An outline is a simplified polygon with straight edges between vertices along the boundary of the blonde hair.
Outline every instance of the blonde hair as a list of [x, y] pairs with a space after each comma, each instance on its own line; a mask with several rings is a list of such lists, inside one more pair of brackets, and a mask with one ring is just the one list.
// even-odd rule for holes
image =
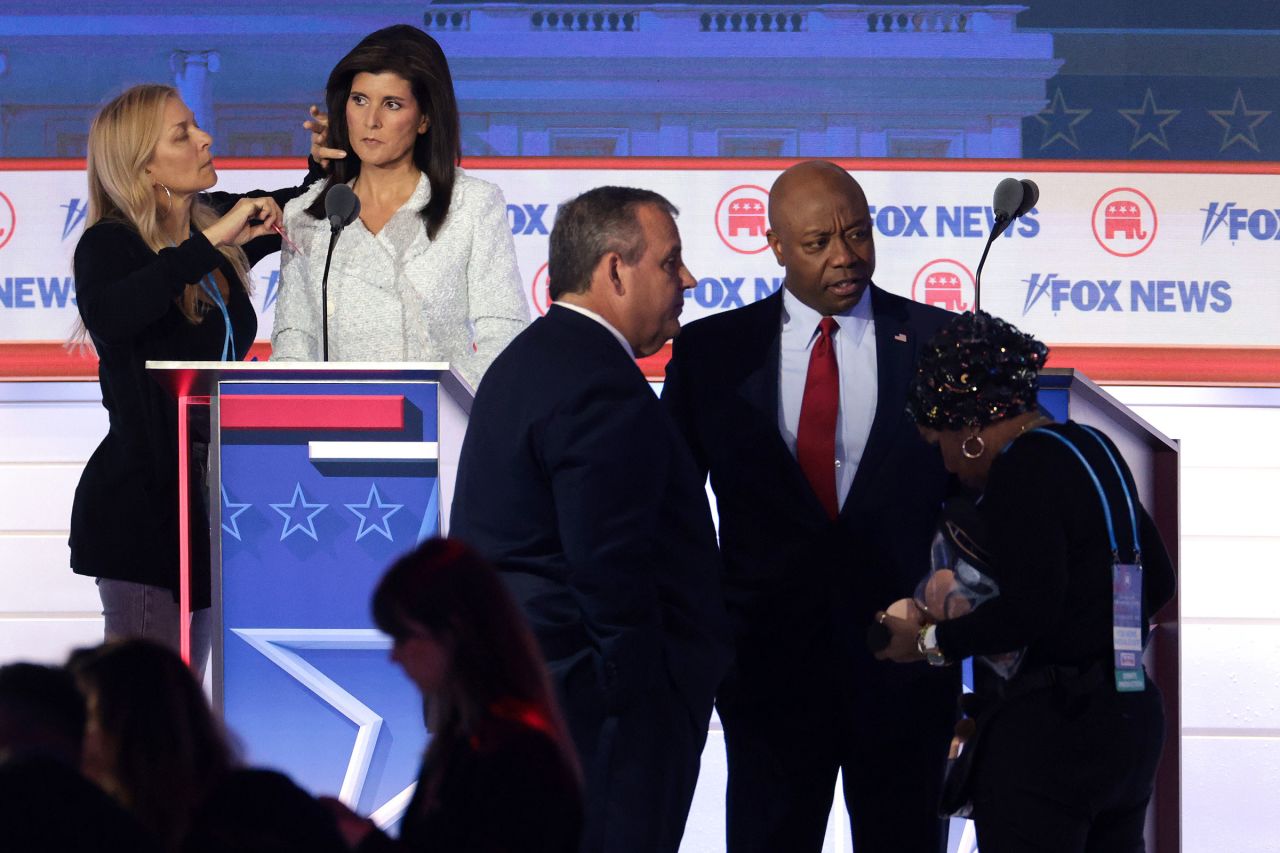
[[[126, 90], [101, 109], [91, 124], [87, 149], [88, 208], [86, 229], [103, 220], [119, 221], [132, 227], [152, 250], [159, 251], [172, 245], [161, 227], [166, 212], [157, 206], [154, 185], [144, 170], [153, 158], [163, 130], [163, 116], [168, 99], [181, 97], [174, 87], [158, 84], [141, 84]], [[199, 324], [211, 304], [198, 282], [190, 282], [176, 300], [185, 317], [193, 324]], [[223, 246], [218, 249], [236, 271], [239, 284], [249, 293], [247, 256], [239, 246]], [[197, 197], [192, 202], [190, 217], [193, 229], [201, 230], [220, 219], [216, 211]]]

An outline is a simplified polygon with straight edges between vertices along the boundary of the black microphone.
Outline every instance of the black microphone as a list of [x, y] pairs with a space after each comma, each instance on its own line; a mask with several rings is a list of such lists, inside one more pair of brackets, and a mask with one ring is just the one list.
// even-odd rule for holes
[[1038, 201], [1039, 197], [1039, 190], [1037, 185], [1029, 179], [1023, 179], [1020, 181], [1024, 190], [1022, 200], [1014, 214], [1014, 218], [1020, 218], [1032, 209]]
[[328, 188], [325, 198], [325, 212], [331, 227], [331, 233], [322, 280], [322, 360], [328, 362], [328, 336], [327, 284], [331, 262], [337, 239], [344, 227], [354, 221], [359, 216], [360, 204], [359, 199], [347, 184], [337, 183]]
[[1023, 185], [1018, 179], [1010, 178], [1005, 178], [997, 185], [993, 197], [994, 222], [992, 232], [992, 239], [1002, 233], [1015, 218], [1018, 207], [1022, 203], [1025, 193]]
[[995, 190], [993, 197], [993, 223], [975, 274], [975, 314], [980, 308], [981, 274], [991, 246], [995, 239], [1007, 229], [1015, 219], [1025, 214], [1037, 203], [1039, 196], [1038, 185], [1027, 179], [1020, 180], [1009, 177], [1000, 181]]
[[330, 187], [325, 197], [325, 213], [333, 232], [339, 232], [347, 225], [351, 224], [359, 214], [360, 208], [359, 199], [348, 185], [339, 183]]

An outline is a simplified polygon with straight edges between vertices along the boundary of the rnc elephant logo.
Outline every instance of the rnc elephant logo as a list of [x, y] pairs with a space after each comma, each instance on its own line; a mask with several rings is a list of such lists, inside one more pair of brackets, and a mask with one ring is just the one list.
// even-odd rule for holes
[[928, 263], [916, 274], [912, 287], [911, 298], [917, 302], [942, 308], [950, 312], [960, 313], [971, 309], [975, 291], [974, 276], [968, 268], [959, 262], [951, 259], [938, 259]]
[[551, 302], [549, 294], [549, 287], [548, 264], [544, 263], [535, 274], [532, 282], [530, 291], [533, 306], [539, 315], [545, 315], [549, 309]]
[[11, 239], [16, 226], [16, 211], [9, 197], [0, 191], [0, 248], [4, 247]]
[[723, 195], [716, 209], [715, 220], [717, 232], [722, 242], [733, 251], [745, 254], [757, 254], [768, 248], [766, 233], [768, 229], [767, 216], [768, 191], [761, 187], [753, 185], [739, 185]]
[[1158, 225], [1158, 219], [1155, 207], [1149, 198], [1138, 189], [1122, 187], [1111, 190], [1103, 195], [1095, 205], [1092, 217], [1093, 234], [1101, 247], [1111, 254], [1120, 257], [1132, 257], [1145, 251], [1154, 241]]

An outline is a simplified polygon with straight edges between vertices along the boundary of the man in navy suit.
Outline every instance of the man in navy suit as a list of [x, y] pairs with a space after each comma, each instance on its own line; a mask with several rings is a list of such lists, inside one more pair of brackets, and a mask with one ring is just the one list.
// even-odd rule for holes
[[701, 472], [709, 472], [718, 507], [726, 598], [737, 658], [716, 699], [728, 751], [728, 853], [755, 851], [815, 853], [821, 849], [839, 770], [857, 853], [910, 853], [942, 850], [945, 824], [936, 817], [937, 799], [959, 688], [959, 672], [920, 666], [895, 670], [873, 659], [864, 638], [875, 611], [910, 593], [928, 570], [931, 536], [948, 481], [938, 454], [923, 442], [905, 411], [905, 396], [919, 349], [950, 315], [885, 292], [871, 283], [876, 262], [871, 219], [863, 190], [846, 171], [829, 162], [811, 161], [788, 168], [770, 190], [768, 243], [787, 274], [781, 292], [751, 305], [692, 323], [674, 345], [662, 399], [684, 432]]
[[684, 292], [696, 283], [683, 263], [674, 206], [655, 192], [602, 186], [560, 206], [550, 238], [549, 277], [552, 308], [513, 341], [488, 370], [474, 402], [459, 464], [450, 530], [495, 562], [528, 616], [548, 662], [584, 772], [585, 810], [584, 851], [677, 851], [694, 790], [716, 686], [727, 668], [730, 650], [719, 580], [720, 561], [703, 481], [681, 436], [633, 359], [654, 353], [678, 332]]

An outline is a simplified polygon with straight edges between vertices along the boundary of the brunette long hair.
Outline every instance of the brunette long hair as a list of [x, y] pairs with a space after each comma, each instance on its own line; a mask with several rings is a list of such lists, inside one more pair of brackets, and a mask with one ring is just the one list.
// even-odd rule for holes
[[470, 548], [457, 540], [432, 538], [398, 560], [381, 579], [373, 597], [372, 612], [378, 628], [396, 639], [410, 635], [416, 626], [425, 627], [449, 649], [451, 657], [441, 695], [426, 698], [433, 732], [426, 763], [430, 766], [435, 750], [462, 732], [473, 732], [477, 724], [496, 707], [515, 706], [524, 710], [522, 716], [547, 731], [560, 746], [570, 765], [576, 767], [575, 754], [556, 704], [542, 655], [523, 615], [494, 570]]
[[74, 653], [67, 665], [86, 699], [88, 712], [84, 761], [86, 774], [158, 837], [166, 850], [178, 848], [196, 808], [232, 768], [233, 751], [192, 672], [172, 650], [146, 640], [129, 638]]
[[306, 212], [319, 219], [325, 219], [325, 200], [330, 187], [337, 183], [347, 183], [359, 175], [361, 164], [352, 147], [345, 118], [353, 80], [358, 73], [394, 73], [406, 81], [420, 110], [429, 118], [429, 130], [417, 137], [413, 150], [413, 162], [428, 178], [432, 194], [421, 214], [429, 237], [433, 240], [448, 214], [461, 155], [460, 119], [451, 75], [446, 57], [439, 44], [425, 32], [408, 25], [394, 25], [369, 34], [333, 68], [326, 85], [326, 105], [329, 117], [327, 146], [346, 151], [348, 157], [331, 161], [329, 182]]

